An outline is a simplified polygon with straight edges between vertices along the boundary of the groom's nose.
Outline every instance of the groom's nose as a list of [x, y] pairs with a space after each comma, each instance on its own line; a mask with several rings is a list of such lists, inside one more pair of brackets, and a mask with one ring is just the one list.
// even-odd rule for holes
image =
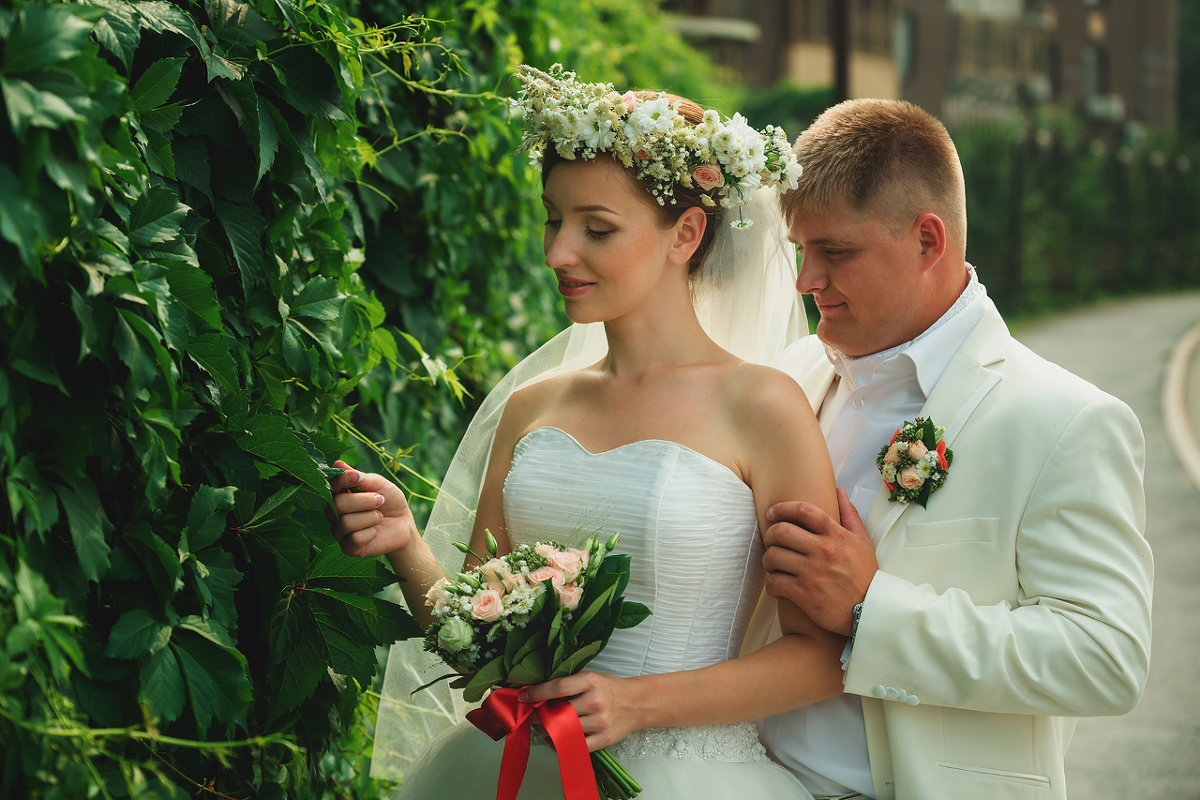
[[799, 293], [810, 294], [821, 291], [828, 286], [827, 272], [818, 265], [818, 259], [802, 256], [800, 269], [796, 283], [796, 288]]

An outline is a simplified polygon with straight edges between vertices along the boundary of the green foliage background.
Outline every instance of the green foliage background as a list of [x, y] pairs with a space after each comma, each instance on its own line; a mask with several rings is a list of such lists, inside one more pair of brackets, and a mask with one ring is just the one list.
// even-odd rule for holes
[[344, 558], [328, 534], [325, 464], [349, 454], [408, 476], [440, 473], [474, 402], [500, 373], [561, 324], [548, 275], [541, 278], [539, 183], [514, 150], [519, 136], [507, 113], [508, 76], [518, 63], [564, 61], [589, 78], [678, 91], [706, 102], [722, 101], [712, 69], [664, 28], [656, 11], [627, 0], [423, 3], [143, 0], [18, 0], [0, 12], [0, 474], [6, 503], [0, 524], [0, 795], [16, 797], [333, 797], [382, 793], [364, 775], [378, 646], [415, 632], [411, 619], [378, 594], [394, 580], [379, 561]]

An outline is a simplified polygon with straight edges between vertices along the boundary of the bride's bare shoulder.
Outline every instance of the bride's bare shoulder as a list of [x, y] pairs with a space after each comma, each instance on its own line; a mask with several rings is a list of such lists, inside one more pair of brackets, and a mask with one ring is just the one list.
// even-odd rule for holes
[[805, 392], [792, 376], [773, 367], [745, 362], [732, 366], [729, 380], [723, 382], [727, 389], [727, 398], [738, 417], [753, 420], [774, 420], [806, 417], [811, 414], [811, 406]]

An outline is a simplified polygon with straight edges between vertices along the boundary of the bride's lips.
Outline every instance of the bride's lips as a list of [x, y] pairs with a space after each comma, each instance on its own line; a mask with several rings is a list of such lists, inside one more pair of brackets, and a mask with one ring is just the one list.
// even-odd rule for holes
[[585, 293], [597, 284], [593, 282], [582, 281], [568, 276], [559, 276], [558, 281], [558, 290], [563, 296], [568, 298], [575, 297]]

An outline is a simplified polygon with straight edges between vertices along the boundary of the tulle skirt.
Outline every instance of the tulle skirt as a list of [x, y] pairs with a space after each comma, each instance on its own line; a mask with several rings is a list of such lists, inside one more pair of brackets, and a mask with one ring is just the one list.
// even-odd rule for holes
[[[790, 772], [767, 758], [752, 723], [640, 731], [608, 750], [621, 761], [643, 788], [638, 800], [726, 800], [735, 796], [762, 800], [811, 800], [811, 795]], [[465, 721], [445, 731], [431, 745], [421, 763], [409, 770], [392, 800], [486, 800], [495, 796], [504, 741], [496, 742]], [[561, 778], [555, 752], [547, 745], [534, 742], [518, 799], [523, 800], [562, 800]]]

